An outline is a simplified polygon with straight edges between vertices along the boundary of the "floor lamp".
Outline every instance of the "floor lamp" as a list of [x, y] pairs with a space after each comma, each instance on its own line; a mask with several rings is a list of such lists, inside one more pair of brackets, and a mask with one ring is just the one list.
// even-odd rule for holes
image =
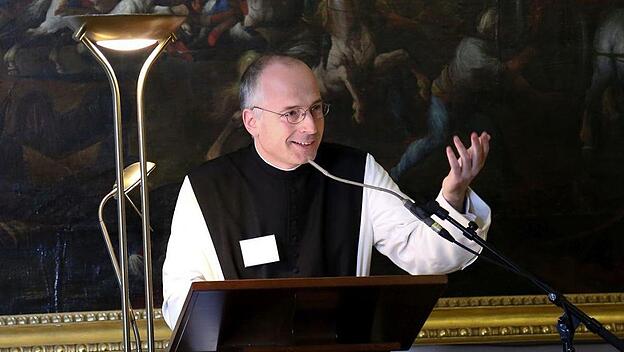
[[[100, 227], [118, 283], [120, 289], [123, 295], [122, 286], [122, 278], [121, 271], [119, 267], [119, 263], [105, 223], [103, 213], [105, 204], [117, 194], [117, 183], [115, 183], [109, 193], [101, 200], [98, 210], [98, 215]], [[140, 164], [136, 162], [125, 168], [123, 172], [123, 176], [124, 180], [123, 184], [124, 192], [128, 200], [141, 219], [143, 218], [141, 212], [127, 195], [140, 183]], [[128, 308], [130, 322], [137, 346], [137, 350], [141, 352], [140, 343], [141, 340], [137, 323], [130, 302]], [[147, 161], [147, 176], [155, 169], [155, 164]], [[154, 230], [150, 228], [151, 232]]]
[[[121, 108], [121, 99], [119, 83], [112, 66], [98, 46], [120, 52], [128, 52], [154, 47], [141, 68], [137, 81], [137, 119], [139, 150], [141, 205], [145, 280], [145, 303], [146, 307], [148, 352], [154, 352], [154, 326], [152, 270], [148, 193], [147, 184], [147, 165], [145, 133], [143, 92], [147, 75], [154, 62], [169, 42], [174, 39], [174, 33], [185, 20], [184, 16], [135, 14], [131, 15], [97, 15], [69, 16], [65, 18], [68, 26], [74, 30], [74, 39], [84, 44], [105, 70], [111, 87], [113, 106], [116, 170], [116, 185], [124, 184], [124, 173]], [[128, 270], [128, 255], [124, 187], [116, 187], [117, 209], [120, 256], [119, 260], [121, 277], [123, 338], [125, 352], [131, 352], [130, 329], [130, 312]]]

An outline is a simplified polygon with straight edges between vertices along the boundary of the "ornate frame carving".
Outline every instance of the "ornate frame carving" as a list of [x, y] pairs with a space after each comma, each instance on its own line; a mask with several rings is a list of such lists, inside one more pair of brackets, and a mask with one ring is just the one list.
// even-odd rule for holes
[[[541, 342], [559, 342], [559, 336], [554, 324], [562, 313], [559, 308], [551, 304], [544, 295], [524, 295], [522, 296], [498, 296], [443, 298], [439, 300], [437, 306], [421, 331], [415, 343], [432, 344], [451, 344]], [[578, 305], [589, 315], [599, 320], [605, 327], [619, 336], [624, 336], [624, 293], [593, 293], [591, 294], [575, 294], [566, 296], [571, 302]], [[588, 331], [584, 326], [580, 326], [575, 336], [575, 340], [600, 341], [599, 337]]]
[[[558, 342], [558, 335], [554, 324], [561, 313], [559, 309], [548, 302], [546, 296], [523, 295], [525, 296], [495, 296], [444, 298], [440, 300], [416, 340], [416, 344], [480, 344], [533, 342]], [[119, 311], [103, 311], [99, 312], [81, 312], [0, 316], [0, 352], [98, 352], [122, 350], [121, 315]], [[602, 322], [606, 328], [624, 338], [624, 293], [593, 293], [568, 295], [569, 300], [578, 305], [591, 316]], [[156, 347], [160, 350], [166, 349], [171, 331], [165, 324], [160, 310], [156, 310]], [[582, 326], [577, 331], [576, 340], [597, 341], [601, 339]], [[145, 312], [139, 310], [136, 314], [140, 324], [145, 327]]]

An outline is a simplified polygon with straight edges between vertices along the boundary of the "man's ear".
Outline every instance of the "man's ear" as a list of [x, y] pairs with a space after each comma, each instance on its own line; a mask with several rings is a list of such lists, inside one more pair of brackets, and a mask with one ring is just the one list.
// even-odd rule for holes
[[242, 120], [245, 127], [248, 132], [252, 137], [256, 137], [257, 133], [257, 124], [258, 120], [255, 115], [251, 109], [244, 109], [242, 112]]

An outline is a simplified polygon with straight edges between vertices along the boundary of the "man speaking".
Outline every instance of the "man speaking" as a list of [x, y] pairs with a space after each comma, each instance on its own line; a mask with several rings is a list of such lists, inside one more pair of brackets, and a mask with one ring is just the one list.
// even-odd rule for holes
[[[243, 124], [254, 140], [250, 146], [205, 163], [188, 174], [182, 185], [175, 209], [163, 272], [163, 314], [168, 326], [174, 327], [193, 281], [262, 278], [339, 276], [365, 276], [369, 274], [372, 246], [410, 274], [444, 274], [466, 267], [475, 257], [442, 239], [409, 212], [401, 201], [385, 193], [344, 184], [331, 180], [307, 163], [311, 159], [334, 175], [400, 192], [385, 170], [367, 153], [344, 146], [322, 143], [324, 119], [330, 108], [322, 100], [314, 74], [302, 61], [286, 56], [266, 55], [253, 62], [241, 78], [240, 96]], [[473, 133], [468, 150], [456, 136], [454, 142], [459, 158], [449, 146], [446, 151], [450, 167], [437, 200], [455, 218], [475, 221], [480, 227], [478, 234], [484, 238], [490, 223], [490, 209], [468, 186], [483, 166], [489, 150], [490, 135]], [[467, 240], [453, 228], [442, 223], [458, 241], [478, 252], [478, 246]]]

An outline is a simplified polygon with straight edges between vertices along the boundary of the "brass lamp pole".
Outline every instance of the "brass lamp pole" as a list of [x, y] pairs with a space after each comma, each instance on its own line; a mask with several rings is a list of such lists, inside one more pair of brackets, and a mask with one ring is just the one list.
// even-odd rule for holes
[[[137, 124], [138, 130], [142, 224], [145, 279], [145, 300], [147, 321], [148, 351], [154, 352], [154, 326], [152, 270], [147, 173], [147, 165], [145, 133], [143, 91], [147, 75], [154, 62], [169, 42], [174, 39], [174, 33], [184, 20], [184, 16], [135, 14], [131, 15], [87, 15], [66, 17], [67, 24], [74, 30], [74, 39], [84, 44], [95, 57], [104, 69], [109, 81], [113, 98], [113, 111], [115, 135], [116, 185], [124, 185], [124, 174], [120, 87], [113, 68], [98, 46], [121, 52], [133, 51], [155, 46], [145, 61], [140, 71], [137, 82]], [[125, 213], [125, 204], [124, 187], [116, 187], [121, 279], [123, 335], [125, 352], [131, 352], [130, 329], [130, 312], [128, 270], [128, 255]]]
[[[113, 246], [104, 220], [103, 213], [104, 207], [107, 202], [117, 194], [117, 183], [115, 183], [109, 193], [101, 200], [98, 210], [98, 215], [100, 227], [116, 276], [120, 290], [122, 286], [122, 277], [121, 272], [115, 251]], [[123, 172], [124, 180], [123, 187], [126, 195], [140, 183], [140, 164], [136, 162], [125, 168]], [[128, 306], [130, 322], [135, 338], [137, 346], [137, 351], [141, 351], [140, 336], [138, 326], [130, 303]], [[156, 164], [147, 161], [147, 174], [154, 170]], [[138, 214], [142, 219], [143, 217], [140, 210], [136, 207], [129, 197], [127, 199]]]

